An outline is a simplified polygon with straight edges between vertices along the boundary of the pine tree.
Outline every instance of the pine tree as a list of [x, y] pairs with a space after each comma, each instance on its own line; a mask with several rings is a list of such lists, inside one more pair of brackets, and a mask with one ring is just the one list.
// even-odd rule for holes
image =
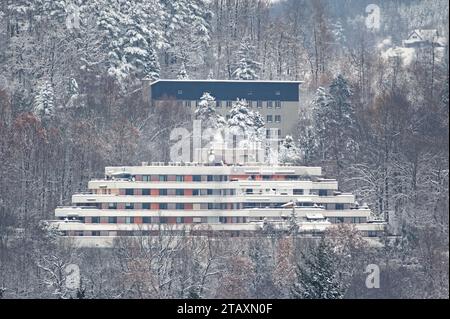
[[354, 109], [350, 101], [352, 94], [348, 82], [340, 74], [331, 84], [328, 90], [321, 88], [318, 89], [314, 100], [312, 109], [314, 126], [315, 130], [314, 134], [317, 138], [322, 159], [326, 160], [329, 159], [336, 162], [338, 176], [340, 171], [344, 166], [344, 160], [349, 158], [356, 151], [356, 144], [354, 138], [356, 122], [355, 113]]
[[129, 2], [117, 3], [113, 0], [107, 0], [101, 10], [99, 20], [99, 28], [105, 32], [105, 38], [104, 42], [108, 53], [109, 66], [108, 73], [121, 83], [126, 80], [131, 76], [137, 77], [139, 79], [146, 78], [155, 79], [159, 78], [160, 68], [156, 50], [160, 43], [161, 34], [158, 30], [158, 25], [154, 23], [154, 20], [159, 8], [158, 3], [154, 1], [146, 2], [131, 1]]
[[240, 45], [240, 47], [237, 53], [237, 58], [238, 62], [235, 70], [232, 74], [232, 77], [237, 80], [256, 80], [259, 78], [258, 73], [260, 70], [261, 64], [254, 60], [255, 52], [254, 54], [254, 49], [250, 42], [248, 38], [244, 38]]
[[237, 99], [230, 111], [230, 117], [228, 121], [228, 125], [231, 130], [233, 134], [243, 134], [247, 140], [256, 142], [261, 140], [263, 132], [262, 128], [264, 127], [265, 123], [260, 113], [256, 111], [254, 112], [248, 109], [248, 103], [244, 98], [243, 100]]
[[226, 121], [222, 116], [216, 112], [215, 105], [216, 104], [215, 99], [209, 92], [205, 92], [200, 99], [198, 106], [194, 113], [195, 120], [202, 120], [202, 128], [211, 128], [216, 129], [226, 126]]
[[185, 64], [184, 61], [181, 65], [180, 71], [178, 72], [177, 79], [181, 80], [185, 80], [189, 79], [189, 77], [187, 73]]
[[287, 135], [284, 140], [280, 147], [279, 156], [279, 161], [282, 163], [290, 163], [295, 164], [299, 162], [300, 160], [300, 151], [298, 147], [296, 145], [294, 140], [292, 136], [288, 135]]
[[40, 119], [48, 119], [53, 117], [55, 110], [54, 99], [55, 99], [53, 87], [50, 81], [45, 80], [41, 82], [38, 88], [38, 92], [35, 97], [33, 109], [33, 113], [37, 115]]
[[318, 247], [312, 250], [310, 254], [306, 255], [302, 253], [303, 260], [303, 264], [298, 264], [296, 272], [296, 282], [294, 282], [291, 292], [292, 297], [298, 299], [343, 299], [345, 292], [345, 287], [338, 279], [338, 272], [334, 260], [334, 254], [331, 247], [322, 239], [319, 243]]

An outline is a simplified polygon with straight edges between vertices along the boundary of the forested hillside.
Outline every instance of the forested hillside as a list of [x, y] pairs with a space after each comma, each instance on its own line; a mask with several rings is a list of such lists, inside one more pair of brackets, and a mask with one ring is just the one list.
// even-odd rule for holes
[[[136, 255], [120, 256], [126, 253], [120, 246], [106, 258], [106, 252], [74, 252], [61, 247], [56, 250], [53, 240], [38, 226], [41, 221], [55, 218], [53, 211], [57, 205], [70, 205], [71, 195], [86, 188], [89, 179], [102, 176], [106, 165], [138, 165], [143, 161], [168, 161], [169, 131], [176, 126], [191, 126], [189, 117], [181, 110], [166, 108], [151, 109], [142, 96], [142, 79], [191, 79], [304, 80], [297, 135], [287, 139], [295, 151], [289, 158], [306, 165], [323, 166], [328, 176], [337, 178], [344, 191], [352, 191], [378, 215], [393, 220], [402, 240], [376, 253], [374, 259], [393, 261], [385, 263], [389, 285], [375, 297], [448, 298], [449, 139], [448, 2], [443, 0], [380, 0], [380, 29], [368, 29], [366, 22], [368, 0], [287, 0], [283, 1], [253, 0], [0, 0], [0, 297], [67, 297], [54, 275], [66, 262], [75, 259], [93, 269], [86, 289], [79, 297], [267, 297], [302, 297], [301, 293], [292, 294], [290, 285], [297, 277], [293, 260], [300, 254], [289, 240], [282, 239], [267, 246], [250, 243], [246, 255], [224, 246], [214, 248], [224, 256], [215, 255], [206, 244], [188, 243], [174, 255], [158, 255], [158, 262], [170, 260], [171, 272], [158, 279], [164, 281], [182, 267], [183, 249], [209, 251], [211, 266], [193, 259], [186, 263], [190, 268], [185, 273], [196, 293], [180, 285], [187, 282], [180, 279], [173, 287], [141, 287], [134, 282], [131, 274], [144, 274], [145, 263], [123, 264], [123, 260], [141, 260], [148, 257], [144, 248], [136, 247]], [[443, 45], [408, 49], [401, 44], [416, 29], [436, 29]], [[237, 287], [236, 268], [245, 270], [250, 278], [257, 278], [246, 287]], [[216, 290], [215, 275], [229, 274], [223, 296]], [[111, 279], [117, 270], [130, 276], [120, 283]], [[349, 282], [346, 292], [349, 297], [362, 296]], [[252, 285], [265, 280], [264, 291]]]

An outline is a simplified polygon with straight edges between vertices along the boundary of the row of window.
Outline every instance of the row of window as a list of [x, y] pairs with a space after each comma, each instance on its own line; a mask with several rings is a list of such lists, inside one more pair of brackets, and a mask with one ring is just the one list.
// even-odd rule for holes
[[[238, 178], [232, 176], [226, 175], [134, 175], [129, 179], [134, 181], [155, 182], [219, 182], [234, 181]], [[295, 180], [309, 180], [308, 176], [294, 175], [248, 175], [247, 180], [256, 180], [261, 179], [266, 181], [275, 180], [279, 180], [281, 179], [294, 181]], [[271, 130], [267, 128], [266, 134], [269, 138]], [[281, 135], [281, 131], [279, 128], [277, 131], [279, 136]], [[238, 179], [241, 180], [244, 178], [240, 177]]]
[[[207, 210], [230, 210], [254, 208], [280, 208], [286, 203], [284, 202], [261, 203], [248, 202], [244, 203], [194, 203], [196, 204], [188, 203], [123, 203], [122, 208], [128, 210], [134, 209], [153, 210]], [[341, 210], [350, 209], [349, 204], [337, 203], [335, 204], [326, 204], [326, 210]], [[102, 203], [78, 203], [77, 206], [97, 208], [98, 209], [102, 209]], [[111, 202], [107, 204], [107, 209], [118, 209], [118, 203]], [[306, 203], [298, 203], [299, 206], [306, 207], [313, 207], [313, 203], [308, 202]]]
[[[154, 181], [159, 181], [163, 182], [170, 181], [184, 182], [187, 179], [185, 175], [142, 175], [142, 181], [147, 181], [145, 182]], [[191, 181], [196, 182], [202, 182], [204, 181], [213, 182], [228, 181], [230, 176], [224, 175], [189, 175], [190, 178], [191, 176]]]
[[276, 116], [271, 115], [267, 115], [266, 120], [267, 123], [271, 123], [275, 122], [276, 123], [280, 123], [281, 121], [281, 115], [274, 115]]
[[[159, 216], [151, 217], [150, 216], [144, 217], [135, 217], [131, 216], [123, 217], [120, 221], [117, 217], [113, 217], [104, 217], [104, 222], [111, 224], [123, 223], [128, 224], [140, 223], [147, 224], [155, 223], [159, 224], [174, 223], [215, 223], [247, 223], [247, 217], [194, 217], [163, 217]], [[90, 223], [95, 224], [99, 224], [102, 222], [101, 217], [90, 217]], [[84, 223], [86, 222], [86, 218], [81, 217], [77, 219]]]
[[[185, 194], [187, 193], [185, 189], [158, 189], [154, 191], [156, 191], [158, 196], [165, 196], [172, 195], [179, 196], [190, 195], [194, 196], [209, 195], [232, 196], [236, 195], [236, 189], [189, 189], [190, 194]], [[330, 190], [324, 189], [320, 189], [318, 190], [311, 190], [311, 194], [316, 194], [321, 197], [326, 196], [331, 196]], [[136, 189], [128, 188], [124, 190], [126, 195], [137, 195]], [[304, 189], [292, 189], [293, 195], [304, 195]], [[151, 189], [140, 189], [141, 193], [140, 195], [151, 195]], [[245, 189], [245, 194], [258, 194], [258, 191], [254, 191], [254, 189]], [[263, 176], [263, 181], [269, 179], [269, 176]], [[266, 189], [266, 192], [270, 193], [270, 189]], [[263, 190], [259, 190], [260, 195]]]
[[[237, 216], [227, 217], [222, 216], [216, 217], [186, 217], [176, 216], [172, 217], [152, 216], [138, 217], [128, 216], [119, 218], [114, 216], [102, 217], [94, 216], [96, 217], [90, 217], [90, 220], [79, 216], [78, 220], [84, 223], [87, 222], [94, 224], [106, 223], [113, 224], [121, 223], [130, 224], [141, 223], [145, 224], [158, 223], [162, 224], [169, 223], [244, 223], [248, 222], [247, 217], [235, 217]], [[334, 224], [347, 223], [358, 224], [367, 222], [367, 217], [328, 217], [327, 219]]]
[[[263, 108], [264, 106], [267, 108], [278, 108], [278, 109], [282, 107], [281, 101], [278, 100], [274, 101], [254, 101], [248, 100], [247, 103], [249, 108], [253, 108], [254, 107], [259, 108]], [[224, 106], [227, 108], [232, 108], [233, 104], [233, 101], [216, 101], [216, 108], [220, 108]], [[192, 107], [192, 105], [191, 101], [184, 101], [185, 108], [186, 107]], [[195, 101], [195, 105], [197, 108], [200, 101]]]

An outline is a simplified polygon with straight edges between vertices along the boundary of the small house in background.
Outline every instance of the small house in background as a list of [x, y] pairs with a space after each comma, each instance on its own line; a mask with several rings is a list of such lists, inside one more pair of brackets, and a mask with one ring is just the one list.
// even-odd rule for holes
[[403, 47], [415, 48], [432, 46], [439, 47], [445, 46], [445, 40], [442, 36], [441, 38], [437, 29], [415, 29], [409, 34], [408, 39], [403, 41]]

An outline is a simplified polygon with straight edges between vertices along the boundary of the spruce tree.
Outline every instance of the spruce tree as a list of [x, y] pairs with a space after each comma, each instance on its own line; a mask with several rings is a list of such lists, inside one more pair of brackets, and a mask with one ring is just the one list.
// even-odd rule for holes
[[302, 253], [303, 263], [297, 266], [296, 275], [296, 280], [293, 285], [291, 291], [292, 298], [303, 299], [343, 299], [345, 292], [345, 288], [338, 278], [338, 271], [336, 268], [335, 257], [331, 247], [322, 239], [319, 243], [318, 247], [313, 249], [308, 255]]

